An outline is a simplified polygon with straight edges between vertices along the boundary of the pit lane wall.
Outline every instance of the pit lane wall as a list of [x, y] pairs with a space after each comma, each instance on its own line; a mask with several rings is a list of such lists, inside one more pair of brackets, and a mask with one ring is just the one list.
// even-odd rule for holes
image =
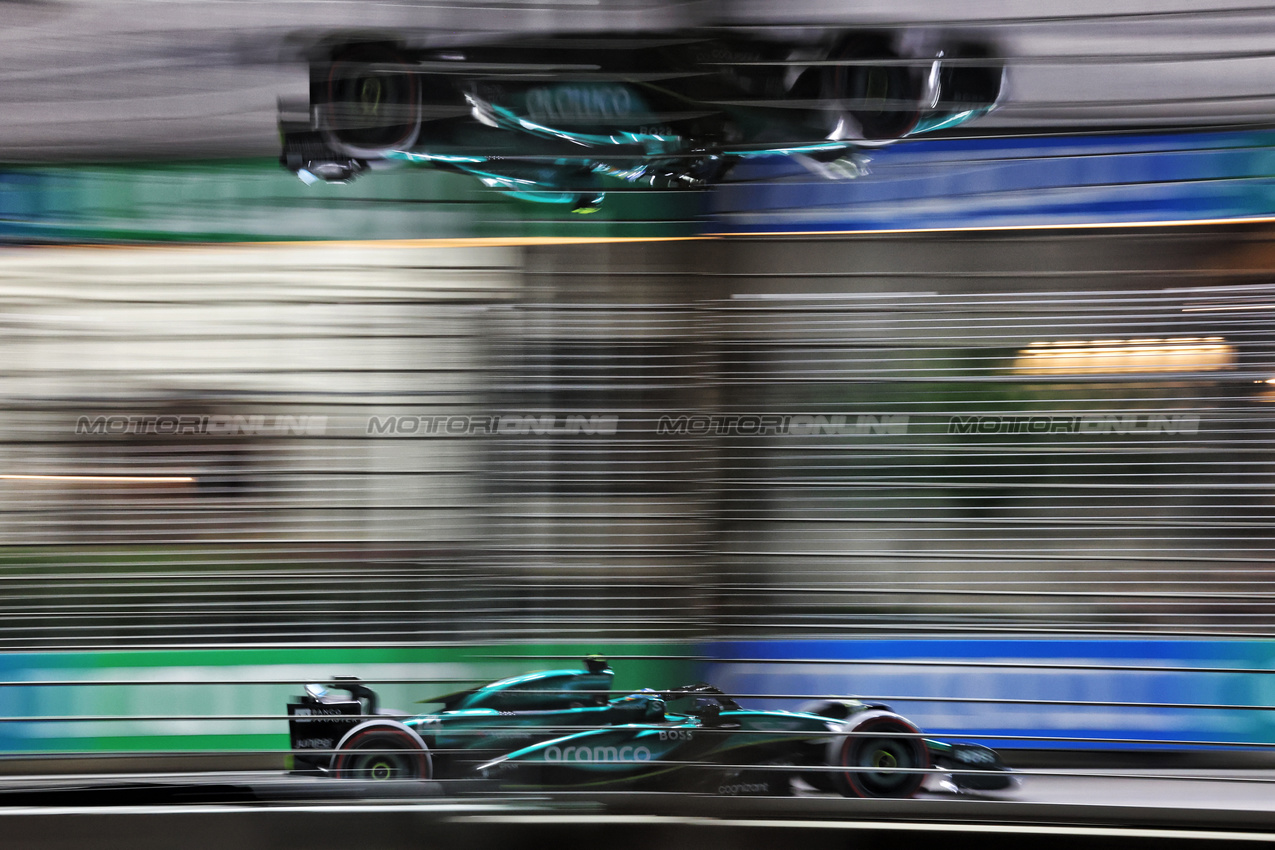
[[[579, 657], [592, 653], [662, 657], [687, 655], [686, 647], [675, 645], [496, 644], [485, 646], [215, 649], [84, 652], [10, 653], [0, 656], [0, 717], [0, 753], [15, 755], [71, 753], [142, 753], [164, 751], [195, 753], [253, 752], [277, 755], [280, 763], [288, 749], [285, 705], [308, 682], [323, 682], [339, 675], [355, 675], [375, 686], [383, 707], [417, 713], [431, 710], [417, 701], [532, 670], [577, 667]], [[691, 664], [674, 660], [629, 660], [616, 664], [616, 688], [673, 687], [691, 681]], [[410, 684], [391, 681], [404, 679], [434, 681]]]
[[1228, 749], [1244, 745], [1274, 745], [1275, 737], [1275, 643], [1262, 640], [1158, 640], [988, 639], [892, 639], [722, 642], [704, 646], [706, 657], [721, 659], [704, 664], [703, 675], [730, 693], [776, 695], [772, 698], [740, 700], [758, 707], [794, 709], [808, 696], [850, 696], [885, 702], [935, 736], [988, 736], [983, 742], [1002, 749], [1130, 750], [1200, 750], [1207, 741]]

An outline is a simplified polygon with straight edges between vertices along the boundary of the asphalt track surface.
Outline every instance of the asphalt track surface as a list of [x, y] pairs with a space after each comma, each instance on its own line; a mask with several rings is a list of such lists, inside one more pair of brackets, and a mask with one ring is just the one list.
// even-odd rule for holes
[[1044, 126], [1066, 130], [1133, 122], [1141, 126], [1270, 122], [1275, 115], [1275, 0], [1072, 0], [1046, 6], [1034, 0], [956, 5], [938, 0], [854, 3], [808, 0], [778, 3], [749, 0], [478, 0], [462, 4], [360, 0], [171, 0], [0, 0], [0, 161], [39, 161], [264, 156], [277, 155], [276, 102], [304, 98], [308, 84], [302, 49], [320, 35], [343, 29], [401, 34], [418, 42], [461, 32], [523, 32], [574, 29], [617, 31], [715, 23], [784, 30], [798, 24], [837, 28], [875, 24], [966, 29], [992, 34], [1010, 58], [1009, 85], [1001, 111], [978, 122], [980, 133]]
[[1175, 778], [1149, 778], [1145, 771], [1088, 771], [1027, 775], [1018, 789], [995, 794], [960, 795], [928, 790], [912, 800], [860, 800], [821, 795], [786, 798], [734, 798], [665, 794], [503, 794], [468, 783], [348, 783], [263, 772], [209, 775], [6, 780], [0, 788], [0, 828], [11, 846], [54, 847], [204, 848], [233, 847], [237, 850], [324, 846], [356, 846], [363, 850], [404, 847], [597, 848], [623, 850], [661, 846], [756, 848], [934, 847], [936, 842], [973, 841], [984, 847], [1066, 848], [1228, 846], [1275, 843], [1273, 771], [1174, 771]]
[[686, 812], [687, 801], [705, 802], [733, 812], [791, 808], [808, 812], [836, 811], [839, 806], [885, 805], [889, 807], [956, 807], [968, 804], [979, 811], [1044, 806], [1145, 810], [1148, 818], [1186, 811], [1246, 814], [1275, 813], [1275, 769], [1249, 770], [1199, 769], [1109, 769], [1095, 767], [1070, 769], [1040, 768], [1016, 770], [1016, 787], [994, 792], [957, 791], [935, 775], [912, 800], [852, 800], [799, 788], [793, 797], [718, 797], [699, 795], [617, 792], [612, 794], [505, 792], [483, 781], [446, 781], [360, 782], [294, 775], [275, 771], [177, 772], [161, 774], [114, 774], [8, 777], [0, 781], [0, 808], [34, 805], [106, 806], [217, 803], [290, 803], [343, 804], [355, 800], [408, 803], [426, 806], [467, 801], [496, 805], [523, 804], [596, 807], [621, 805], [622, 811], [634, 812], [634, 801], [654, 801], [658, 807], [677, 799], [677, 812]]

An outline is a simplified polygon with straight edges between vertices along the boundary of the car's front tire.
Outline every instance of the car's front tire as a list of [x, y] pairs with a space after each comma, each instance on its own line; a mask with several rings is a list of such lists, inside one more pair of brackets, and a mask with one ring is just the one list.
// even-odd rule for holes
[[882, 711], [871, 711], [853, 720], [847, 736], [831, 744], [830, 763], [842, 769], [833, 773], [834, 787], [845, 796], [867, 798], [904, 798], [913, 796], [923, 783], [926, 774], [919, 771], [930, 767], [928, 752], [917, 728], [899, 715]]
[[324, 130], [327, 141], [335, 149], [351, 157], [367, 159], [379, 158], [388, 151], [409, 149], [417, 141], [422, 125], [422, 102], [421, 79], [402, 56], [390, 46], [368, 45], [353, 45], [336, 51], [327, 65], [321, 89], [324, 106]]
[[348, 732], [338, 744], [332, 758], [330, 774], [339, 779], [353, 779], [365, 781], [426, 780], [432, 778], [432, 759], [428, 747], [416, 732], [403, 724], [392, 720], [373, 720], [361, 724]]
[[927, 83], [924, 66], [895, 64], [903, 58], [885, 35], [864, 33], [843, 38], [828, 55], [829, 60], [844, 60], [855, 64], [827, 67], [824, 79], [824, 97], [838, 102], [838, 137], [866, 143], [883, 143], [903, 138], [917, 126], [922, 114], [922, 100], [926, 93]]

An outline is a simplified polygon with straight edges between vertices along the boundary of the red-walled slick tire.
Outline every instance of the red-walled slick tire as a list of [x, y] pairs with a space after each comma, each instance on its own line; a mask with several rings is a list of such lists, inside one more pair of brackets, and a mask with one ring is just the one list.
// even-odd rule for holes
[[325, 85], [325, 131], [330, 144], [349, 156], [375, 158], [388, 151], [408, 149], [413, 145], [420, 131], [422, 118], [422, 97], [421, 82], [408, 61], [391, 48], [364, 45], [346, 49], [335, 55], [327, 69]]
[[349, 731], [338, 744], [331, 763], [331, 774], [336, 778], [368, 781], [411, 780], [426, 780], [432, 777], [432, 760], [427, 746], [417, 733], [399, 722], [385, 720], [374, 720], [362, 724]]
[[931, 767], [928, 752], [917, 728], [900, 716], [885, 711], [873, 711], [851, 721], [850, 735], [832, 745], [831, 764], [845, 769], [833, 773], [835, 788], [845, 796], [867, 798], [904, 798], [913, 796], [923, 783], [926, 773], [906, 771]]

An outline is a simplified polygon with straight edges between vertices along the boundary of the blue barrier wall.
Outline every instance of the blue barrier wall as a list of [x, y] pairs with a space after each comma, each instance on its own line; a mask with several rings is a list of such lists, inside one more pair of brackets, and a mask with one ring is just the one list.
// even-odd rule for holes
[[912, 141], [866, 152], [868, 174], [844, 181], [822, 179], [786, 160], [771, 160], [739, 169], [714, 195], [713, 206], [718, 225], [726, 232], [819, 231], [1097, 224], [1270, 216], [1275, 213], [1275, 133], [1267, 131]]
[[[706, 656], [721, 659], [705, 666], [704, 677], [730, 693], [780, 695], [785, 698], [740, 700], [754, 707], [794, 708], [802, 702], [796, 695], [852, 695], [884, 700], [932, 734], [1006, 736], [997, 746], [1084, 749], [1183, 749], [1183, 742], [1222, 742], [1230, 744], [1269, 744], [1275, 742], [1275, 642], [1246, 640], [1132, 640], [868, 639], [860, 640], [727, 642], [706, 646]], [[1093, 741], [1033, 741], [1031, 737], [1098, 739]]]

